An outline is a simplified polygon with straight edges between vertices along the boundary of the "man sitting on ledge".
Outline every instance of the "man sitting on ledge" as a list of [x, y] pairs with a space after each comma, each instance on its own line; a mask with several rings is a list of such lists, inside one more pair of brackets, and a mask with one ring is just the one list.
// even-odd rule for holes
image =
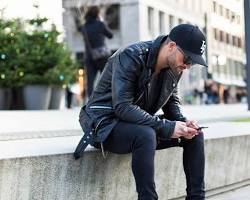
[[[80, 123], [85, 133], [74, 154], [75, 158], [79, 158], [88, 144], [102, 149], [103, 155], [107, 151], [119, 154], [123, 154], [132, 153], [132, 169], [136, 184], [138, 196], [138, 200], [156, 200], [158, 197], [155, 189], [154, 172], [154, 164], [155, 150], [178, 146], [184, 148], [183, 157], [183, 163], [186, 176], [187, 190], [187, 195], [186, 200], [205, 200], [204, 179], [204, 142], [203, 133], [198, 130], [198, 126], [194, 121], [188, 120], [182, 115], [179, 106], [179, 100], [177, 96], [177, 85], [184, 70], [189, 69], [192, 65], [199, 64], [204, 66], [208, 66], [202, 57], [206, 46], [206, 41], [204, 36], [197, 26], [186, 24], [182, 24], [173, 28], [168, 36], [160, 36], [153, 41], [141, 42], [131, 45], [126, 48], [118, 50], [108, 61], [102, 74], [99, 82], [93, 92], [86, 106], [81, 109], [80, 118]], [[165, 114], [161, 116], [153, 115], [161, 108]]]

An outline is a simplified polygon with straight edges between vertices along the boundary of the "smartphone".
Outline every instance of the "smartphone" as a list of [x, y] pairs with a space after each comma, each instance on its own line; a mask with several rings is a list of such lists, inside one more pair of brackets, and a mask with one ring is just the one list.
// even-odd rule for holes
[[200, 131], [201, 130], [209, 127], [204, 126], [201, 126], [196, 129], [196, 130]]

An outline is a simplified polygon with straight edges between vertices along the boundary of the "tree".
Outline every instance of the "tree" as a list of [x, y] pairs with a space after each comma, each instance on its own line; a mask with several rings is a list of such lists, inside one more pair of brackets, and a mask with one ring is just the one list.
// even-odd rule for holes
[[24, 50], [22, 49], [28, 49], [24, 47], [25, 39], [23, 28], [23, 25], [20, 19], [8, 20], [0, 19], [0, 44], [1, 42], [0, 51], [0, 87], [11, 87], [15, 85], [16, 82], [16, 84], [20, 83], [20, 80], [23, 74], [22, 73], [20, 67], [23, 63], [23, 59], [24, 57], [23, 53], [20, 53]]
[[33, 19], [25, 21], [18, 19], [8, 20], [0, 19], [0, 43], [4, 45], [0, 45], [0, 87], [11, 87], [22, 86], [32, 84], [45, 84], [62, 85], [71, 83], [76, 80], [78, 64], [71, 58], [71, 53], [63, 42], [58, 42], [58, 37], [60, 34], [53, 24], [49, 30], [44, 29], [43, 26], [48, 20], [44, 18], [37, 17]]

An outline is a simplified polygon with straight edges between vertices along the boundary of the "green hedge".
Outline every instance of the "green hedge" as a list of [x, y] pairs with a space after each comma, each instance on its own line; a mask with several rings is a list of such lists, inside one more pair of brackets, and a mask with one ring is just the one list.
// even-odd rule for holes
[[71, 58], [71, 53], [64, 43], [58, 41], [58, 37], [60, 34], [53, 24], [49, 30], [44, 28], [44, 24], [48, 22], [46, 18], [38, 18], [25, 21], [18, 19], [11, 19], [13, 20], [0, 19], [0, 87], [13, 87], [34, 84], [41, 84], [56, 85], [60, 86], [76, 82], [78, 65], [75, 60]]

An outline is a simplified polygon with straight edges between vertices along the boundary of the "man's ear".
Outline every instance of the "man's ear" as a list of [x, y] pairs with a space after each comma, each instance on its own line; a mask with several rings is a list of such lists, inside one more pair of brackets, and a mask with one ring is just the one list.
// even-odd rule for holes
[[176, 43], [174, 41], [170, 41], [168, 44], [170, 52], [171, 51], [174, 49], [175, 49], [176, 45]]

